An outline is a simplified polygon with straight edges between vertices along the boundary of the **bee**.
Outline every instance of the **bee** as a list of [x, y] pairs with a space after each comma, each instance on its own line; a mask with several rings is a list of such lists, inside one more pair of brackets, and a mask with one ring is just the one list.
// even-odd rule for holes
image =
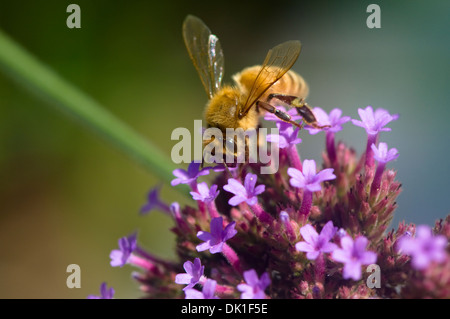
[[[248, 130], [257, 128], [259, 124], [259, 117], [265, 112], [270, 112], [282, 120], [298, 127], [303, 127], [293, 120], [289, 114], [275, 107], [270, 103], [272, 99], [277, 99], [291, 107], [295, 107], [306, 123], [317, 128], [324, 128], [318, 124], [310, 107], [304, 102], [309, 90], [308, 86], [303, 78], [298, 74], [290, 69], [296, 61], [301, 51], [301, 43], [297, 41], [288, 41], [280, 44], [269, 50], [263, 64], [246, 68], [232, 77], [235, 85], [222, 85], [224, 70], [224, 55], [219, 40], [200, 19], [189, 14], [184, 21], [182, 31], [185, 44], [190, 57], [200, 77], [209, 99], [204, 112], [204, 117], [208, 128], [214, 127], [219, 129], [225, 134], [227, 128]], [[206, 140], [203, 144], [208, 144], [212, 140]]]

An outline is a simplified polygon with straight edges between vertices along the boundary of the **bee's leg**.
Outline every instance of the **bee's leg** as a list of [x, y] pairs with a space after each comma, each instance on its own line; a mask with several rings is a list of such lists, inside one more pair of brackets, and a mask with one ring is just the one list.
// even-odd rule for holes
[[276, 108], [267, 102], [257, 101], [256, 104], [257, 107], [260, 107], [268, 112], [273, 114], [279, 118], [280, 119], [286, 122], [294, 125], [302, 129], [302, 125], [292, 120], [290, 115]]
[[300, 100], [300, 98], [296, 96], [289, 95], [276, 93], [273, 93], [268, 95], [267, 102], [269, 102], [273, 99], [275, 98], [285, 103], [286, 104], [290, 105], [295, 106], [293, 105], [292, 104], [295, 99]]
[[226, 170], [228, 174], [229, 178], [232, 178], [233, 176], [225, 160], [224, 163], [223, 163]]
[[295, 96], [280, 94], [270, 94], [268, 97], [268, 101], [274, 98], [279, 100], [288, 105], [292, 107], [295, 107], [298, 113], [308, 125], [318, 129], [328, 128], [331, 125], [319, 125], [312, 110], [306, 102], [301, 98]]

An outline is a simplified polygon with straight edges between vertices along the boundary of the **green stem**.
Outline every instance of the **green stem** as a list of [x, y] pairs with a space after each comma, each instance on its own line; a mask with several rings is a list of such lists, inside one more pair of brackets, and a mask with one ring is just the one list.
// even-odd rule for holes
[[[34, 57], [0, 30], [0, 68], [13, 78], [21, 85], [29, 89], [40, 97], [50, 101], [59, 109], [77, 120], [111, 143], [132, 159], [142, 165], [168, 184], [174, 178], [172, 171], [176, 168], [168, 157], [149, 141], [138, 134], [131, 128], [108, 111], [98, 103], [62, 78]], [[187, 188], [177, 187], [183, 193], [187, 194]]]

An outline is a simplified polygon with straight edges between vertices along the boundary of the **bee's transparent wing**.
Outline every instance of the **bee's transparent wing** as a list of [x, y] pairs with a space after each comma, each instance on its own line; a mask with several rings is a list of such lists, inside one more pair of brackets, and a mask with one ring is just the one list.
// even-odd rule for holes
[[299, 41], [287, 41], [269, 50], [267, 55], [251, 89], [250, 89], [248, 97], [240, 113], [241, 117], [245, 115], [258, 99], [293, 66], [299, 55], [301, 50], [301, 45]]
[[223, 52], [219, 40], [200, 19], [192, 15], [188, 15], [183, 24], [183, 37], [190, 57], [199, 74], [200, 78], [207, 93], [210, 99], [214, 95], [221, 86], [224, 69], [224, 61]]

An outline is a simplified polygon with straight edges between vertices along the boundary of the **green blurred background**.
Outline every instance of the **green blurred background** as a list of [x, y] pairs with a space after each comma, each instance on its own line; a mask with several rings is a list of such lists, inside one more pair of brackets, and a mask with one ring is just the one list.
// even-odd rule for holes
[[[380, 139], [399, 149], [400, 158], [388, 166], [398, 170], [398, 179], [404, 184], [393, 226], [401, 220], [430, 224], [449, 213], [448, 197], [449, 190], [448, 139], [450, 66], [450, 1], [279, 1], [275, 3], [250, 1], [228, 1], [216, 4], [211, 1], [122, 1], [90, 0], [64, 1], [0, 0], [0, 28], [67, 80], [91, 96], [169, 155], [174, 142], [169, 139], [175, 127], [193, 128], [193, 120], [201, 118], [206, 95], [186, 52], [181, 35], [181, 25], [186, 14], [199, 15], [221, 40], [225, 55], [226, 83], [232, 74], [247, 66], [261, 63], [268, 49], [281, 42], [292, 39], [301, 39], [304, 48], [294, 69], [303, 75], [310, 85], [309, 104], [329, 110], [337, 106], [353, 118], [358, 118], [357, 109], [370, 105], [384, 108], [401, 116], [399, 120], [390, 124], [393, 132], [381, 134]], [[159, 182], [155, 177], [101, 140], [0, 73], [0, 277], [0, 298], [84, 298], [89, 294], [97, 294], [100, 283], [104, 281], [116, 288], [116, 298], [131, 298], [140, 296], [137, 284], [130, 279], [131, 268], [110, 268], [108, 252], [116, 247], [118, 238], [138, 229], [140, 243], [159, 256], [173, 258], [173, 237], [170, 232], [171, 219], [157, 211], [143, 217], [136, 214], [146, 198], [147, 191]], [[363, 129], [347, 124], [337, 136], [351, 145], [360, 153], [364, 150], [366, 137]], [[324, 144], [324, 135], [309, 136], [303, 133], [302, 157], [319, 160]], [[73, 263], [81, 266], [81, 289], [67, 289], [66, 284], [66, 266]], [[71, 2], [81, 6], [81, 29], [68, 29], [66, 8]], [[381, 29], [368, 29], [366, 8], [371, 2], [381, 6]], [[162, 197], [169, 202], [186, 200], [166, 184], [162, 189]]]

